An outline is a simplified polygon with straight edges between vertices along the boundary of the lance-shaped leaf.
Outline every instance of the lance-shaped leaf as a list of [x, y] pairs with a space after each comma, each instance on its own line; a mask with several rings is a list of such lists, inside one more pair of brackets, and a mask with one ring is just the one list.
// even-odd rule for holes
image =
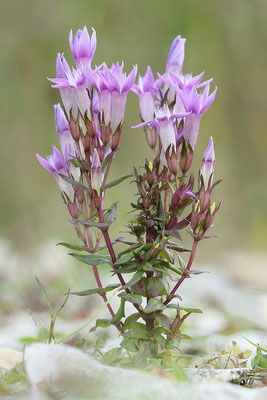
[[89, 164], [77, 158], [73, 158], [71, 161], [74, 166], [85, 170], [90, 171], [90, 167]]
[[128, 288], [140, 281], [143, 275], [144, 271], [137, 271], [133, 276], [129, 282], [124, 286], [124, 288]]
[[110, 257], [109, 255], [89, 254], [91, 255], [82, 255], [74, 253], [69, 253], [69, 255], [70, 255], [82, 262], [89, 265], [97, 265], [106, 264], [111, 262]]
[[121, 303], [119, 308], [117, 312], [113, 318], [112, 317], [111, 323], [115, 325], [118, 325], [120, 323], [121, 319], [125, 317], [125, 313], [124, 311], [125, 305], [125, 301], [127, 301], [123, 298], [121, 298]]
[[123, 297], [125, 300], [134, 304], [138, 304], [141, 305], [142, 301], [142, 296], [138, 294], [132, 293], [123, 293], [119, 294], [119, 297]]
[[111, 225], [107, 223], [93, 222], [95, 221], [89, 221], [78, 219], [75, 220], [71, 220], [71, 222], [75, 223], [78, 222], [82, 224], [87, 227], [96, 227], [100, 229], [100, 230], [105, 229], [106, 229]]
[[144, 310], [145, 313], [148, 314], [156, 311], [163, 310], [167, 307], [161, 302], [161, 301], [154, 298], [150, 298], [152, 299], [149, 299], [148, 303]]
[[154, 297], [158, 296], [163, 293], [164, 288], [164, 284], [161, 277], [151, 277], [147, 279], [146, 286], [146, 290], [148, 297]]
[[57, 245], [63, 246], [72, 250], [79, 251], [83, 251], [90, 252], [91, 250], [87, 247], [86, 246], [74, 245], [64, 242], [61, 242], [56, 245], [59, 246]]
[[107, 209], [104, 215], [105, 222], [109, 225], [113, 223], [116, 219], [117, 213], [117, 203], [119, 202], [115, 202], [109, 209]]
[[84, 184], [80, 182], [76, 181], [73, 179], [65, 175], [61, 174], [59, 174], [65, 181], [74, 186], [79, 187], [86, 191], [89, 191], [89, 188]]
[[119, 284], [111, 284], [104, 288], [101, 288], [89, 289], [81, 291], [73, 291], [69, 293], [71, 294], [81, 296], [88, 296], [94, 294], [98, 294], [102, 296], [104, 294], [115, 289], [121, 285]]
[[113, 181], [108, 183], [103, 186], [102, 185], [102, 190], [106, 190], [107, 189], [115, 186], [119, 184], [125, 180], [130, 177], [132, 177], [132, 174], [127, 174], [129, 175], [126, 175], [120, 178], [116, 179]]

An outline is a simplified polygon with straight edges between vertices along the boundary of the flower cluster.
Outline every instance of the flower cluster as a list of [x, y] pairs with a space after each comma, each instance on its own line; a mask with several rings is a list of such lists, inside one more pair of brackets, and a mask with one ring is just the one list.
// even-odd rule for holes
[[[110, 322], [98, 322], [97, 326], [115, 325], [124, 337], [121, 346], [131, 352], [142, 353], [145, 345], [154, 356], [161, 347], [161, 352], [176, 347], [176, 341], [186, 337], [179, 331], [183, 322], [194, 310], [189, 310], [183, 315], [177, 290], [185, 279], [194, 273], [191, 269], [198, 244], [206, 235], [220, 206], [211, 201], [212, 191], [218, 182], [213, 183], [215, 167], [215, 155], [212, 137], [205, 151], [199, 171], [197, 189], [194, 188], [196, 180], [190, 170], [196, 146], [201, 118], [215, 99], [216, 89], [210, 94], [211, 79], [202, 82], [204, 73], [194, 76], [182, 73], [185, 50], [185, 40], [179, 36], [174, 40], [167, 58], [166, 70], [155, 79], [150, 66], [136, 84], [137, 65], [126, 75], [123, 63], [115, 62], [110, 68], [104, 63], [93, 68], [92, 61], [96, 48], [96, 35], [93, 29], [91, 37], [85, 27], [74, 35], [70, 31], [69, 44], [76, 65], [71, 69], [63, 54], [58, 53], [56, 65], [56, 78], [51, 78], [52, 87], [59, 89], [63, 105], [54, 105], [55, 120], [61, 151], [52, 145], [52, 154], [45, 159], [37, 155], [38, 160], [44, 168], [54, 176], [69, 212], [82, 246], [65, 244], [68, 248], [87, 254], [71, 253], [75, 258], [92, 266], [98, 288], [79, 292], [70, 292], [76, 295], [88, 295], [98, 293], [107, 302], [106, 293], [120, 286], [121, 305], [116, 314], [111, 305], [107, 305], [111, 315]], [[108, 174], [121, 140], [127, 96], [131, 90], [138, 95], [142, 122], [134, 127], [143, 127], [148, 144], [152, 151], [152, 159], [145, 161], [143, 175], [135, 168], [133, 173], [107, 183]], [[139, 194], [136, 202], [131, 204], [135, 212], [129, 224], [129, 233], [135, 237], [134, 242], [121, 238], [115, 239], [128, 247], [116, 256], [109, 234], [109, 228], [116, 218], [117, 202], [109, 208], [104, 207], [105, 191], [133, 175]], [[103, 288], [97, 266], [109, 263], [113, 272], [117, 277], [120, 283]], [[180, 252], [188, 251], [178, 241], [182, 240], [181, 231], [189, 226], [193, 244], [187, 264], [181, 259]], [[125, 301], [131, 302], [137, 311], [124, 320]], [[174, 320], [163, 312], [171, 307], [177, 309]], [[101, 248], [108, 249], [108, 254], [94, 254]], [[134, 274], [126, 284], [125, 280], [129, 273]], [[174, 288], [170, 287], [170, 280], [176, 281]], [[180, 265], [175, 265], [175, 253]], [[141, 318], [144, 323], [136, 322]]]

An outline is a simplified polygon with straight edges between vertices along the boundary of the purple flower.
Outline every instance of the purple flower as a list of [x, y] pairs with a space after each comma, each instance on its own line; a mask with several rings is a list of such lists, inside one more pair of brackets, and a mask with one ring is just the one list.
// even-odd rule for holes
[[73, 40], [73, 34], [71, 29], [69, 37], [69, 43], [72, 54], [74, 59], [77, 66], [83, 65], [87, 65], [91, 66], [91, 62], [95, 52], [96, 48], [96, 34], [94, 29], [92, 28], [93, 33], [92, 33], [91, 39], [88, 33], [86, 26], [82, 30], [78, 30]]
[[[133, 127], [135, 128], [147, 125], [150, 127], [155, 127], [157, 130], [160, 138], [164, 153], [165, 153], [167, 149], [171, 144], [176, 151], [177, 134], [176, 123], [175, 123], [177, 119], [185, 117], [188, 113], [175, 114], [171, 114], [168, 106], [164, 105], [162, 108], [157, 107], [155, 110], [155, 119], [150, 121], [144, 122]], [[165, 163], [165, 154], [162, 155], [163, 159], [163, 163]]]
[[41, 155], [36, 154], [38, 160], [43, 167], [49, 172], [53, 175], [62, 193], [65, 193], [71, 200], [74, 195], [74, 191], [72, 186], [63, 179], [59, 174], [67, 175], [67, 163], [68, 159], [67, 152], [67, 146], [65, 146], [63, 152], [63, 157], [54, 145], [52, 145], [52, 154], [45, 159], [40, 156]]
[[97, 72], [88, 67], [83, 69], [83, 67], [71, 70], [67, 62], [62, 54], [58, 53], [57, 60], [57, 77], [49, 80], [54, 83], [53, 88], [59, 88], [62, 99], [67, 115], [70, 115], [70, 109], [75, 120], [76, 120], [78, 116], [78, 111], [84, 117], [85, 113], [89, 118], [91, 117], [90, 108], [90, 99], [88, 93], [88, 89], [91, 90], [91, 81], [92, 75]]
[[174, 39], [174, 40], [171, 46], [168, 56], [166, 66], [166, 73], [171, 72], [175, 74], [176, 75], [180, 75], [182, 71], [185, 53], [185, 45], [186, 39], [182, 38], [179, 36]]
[[154, 94], [159, 91], [155, 86], [154, 77], [150, 67], [148, 65], [146, 73], [143, 77], [139, 75], [138, 84], [134, 84], [132, 90], [138, 95], [140, 104], [141, 116], [143, 121], [151, 121], [154, 117], [155, 111]]
[[103, 174], [101, 165], [97, 150], [95, 148], [92, 156], [91, 177], [91, 186], [94, 191], [95, 189], [97, 193], [100, 194], [100, 191], [103, 180]]
[[205, 150], [201, 165], [200, 172], [200, 176], [202, 176], [205, 190], [206, 190], [211, 187], [212, 182], [215, 169], [215, 155], [214, 150], [213, 139], [214, 138], [210, 137], [206, 150]]
[[177, 93], [180, 97], [187, 112], [192, 112], [186, 118], [184, 127], [183, 136], [186, 142], [190, 144], [193, 150], [194, 150], [196, 143], [199, 129], [200, 121], [203, 115], [210, 106], [214, 100], [217, 91], [217, 87], [209, 96], [209, 90], [210, 86], [209, 83], [204, 87], [202, 94], [198, 94], [196, 86], [194, 86], [191, 88], [185, 86], [180, 92], [178, 89]]
[[[185, 52], [185, 44], [186, 40], [178, 36], [173, 42], [170, 49], [167, 60], [166, 67], [166, 71], [164, 75], [166, 79], [169, 79], [171, 72], [178, 77], [182, 72], [183, 65]], [[167, 97], [168, 104], [170, 104], [174, 101], [175, 97], [175, 91], [173, 87], [165, 83], [164, 88], [164, 95], [168, 90]], [[161, 78], [158, 83], [160, 84], [162, 83]]]
[[55, 120], [56, 128], [59, 139], [60, 145], [63, 152], [64, 147], [67, 146], [67, 154], [70, 156], [75, 156], [76, 150], [76, 146], [69, 129], [69, 125], [64, 113], [59, 104], [55, 105], [54, 104]]
[[105, 63], [102, 70], [92, 77], [93, 82], [99, 97], [99, 104], [101, 111], [101, 120], [106, 126], [110, 125], [112, 132], [115, 132], [119, 125], [123, 124], [127, 95], [132, 88], [136, 77], [137, 70], [137, 66], [136, 64], [128, 76], [123, 71], [123, 62], [121, 67], [118, 62], [114, 65], [114, 63], [109, 70]]

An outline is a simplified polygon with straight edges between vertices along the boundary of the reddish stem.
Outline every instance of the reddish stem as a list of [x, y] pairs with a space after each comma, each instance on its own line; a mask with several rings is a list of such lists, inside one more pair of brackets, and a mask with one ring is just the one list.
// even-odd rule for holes
[[[182, 283], [186, 277], [187, 277], [193, 262], [196, 252], [199, 241], [199, 240], [194, 239], [194, 240], [191, 253], [188, 262], [186, 269], [183, 274], [182, 276], [172, 290], [170, 294], [170, 295], [175, 294], [175, 293]], [[168, 298], [167, 299], [164, 303], [166, 305], [172, 300]]]

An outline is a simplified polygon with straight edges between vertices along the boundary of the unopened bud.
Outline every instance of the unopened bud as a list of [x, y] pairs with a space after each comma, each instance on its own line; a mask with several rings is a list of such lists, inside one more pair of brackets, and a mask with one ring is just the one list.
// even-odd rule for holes
[[107, 126], [103, 124], [102, 124], [100, 128], [101, 134], [101, 139], [104, 145], [107, 145], [108, 144], [110, 140], [111, 132], [110, 124]]
[[143, 197], [142, 199], [144, 208], [147, 209], [149, 209], [151, 202], [151, 201], [148, 191]]
[[77, 207], [75, 203], [68, 202], [68, 205], [67, 203], [68, 210], [70, 214], [73, 219], [77, 219], [78, 217], [78, 211]]
[[111, 138], [111, 142], [110, 146], [113, 151], [117, 149], [119, 145], [120, 141], [121, 135], [122, 126], [120, 125], [119, 124], [114, 134], [112, 134]]
[[79, 120], [75, 121], [72, 114], [72, 109], [70, 112], [69, 128], [72, 136], [75, 141], [78, 141], [80, 137], [80, 129], [78, 121]]
[[92, 121], [88, 118], [87, 113], [88, 112], [86, 112], [84, 120], [85, 120], [85, 122], [86, 130], [89, 136], [91, 137], [95, 137], [96, 133], [96, 128], [95, 124], [93, 120]]
[[191, 146], [183, 141], [183, 144], [181, 152], [180, 167], [183, 174], [186, 174], [189, 169], [190, 169], [193, 159], [194, 152]]
[[174, 145], [170, 144], [167, 149], [165, 154], [167, 162], [168, 167], [171, 173], [175, 174], [176, 175], [178, 173], [179, 169], [179, 161], [177, 153], [176, 153]]
[[157, 141], [157, 134], [158, 136], [156, 129], [154, 127], [150, 128], [149, 127], [145, 127], [145, 133], [148, 144], [150, 147], [150, 148], [154, 149], [156, 147]]

